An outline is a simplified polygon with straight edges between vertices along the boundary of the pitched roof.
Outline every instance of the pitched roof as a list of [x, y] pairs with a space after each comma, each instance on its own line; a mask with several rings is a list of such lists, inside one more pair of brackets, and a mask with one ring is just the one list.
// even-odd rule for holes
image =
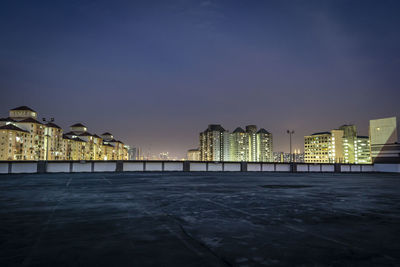
[[211, 124], [207, 126], [209, 127], [205, 130], [206, 132], [211, 131], [215, 131], [224, 132], [225, 130], [221, 125], [217, 124]]
[[240, 128], [242, 127], [238, 127], [232, 132], [235, 133], [245, 133], [244, 129]]
[[33, 112], [37, 112], [32, 109], [26, 106], [19, 106], [21, 107], [17, 107], [13, 109], [11, 109], [11, 111], [24, 110], [32, 111]]
[[101, 135], [113, 135], [111, 133], [107, 132], [106, 132]]
[[94, 136], [92, 134], [88, 132], [84, 132], [84, 133], [78, 135], [81, 136]]
[[6, 121], [11, 122], [15, 122], [15, 120], [9, 117], [5, 118], [0, 118], [0, 121]]
[[20, 121], [17, 122], [20, 123], [31, 123], [44, 124], [39, 121], [33, 118], [27, 118], [25, 119], [24, 119]]
[[49, 122], [45, 125], [48, 127], [60, 129], [63, 129], [54, 123], [50, 122]]
[[8, 130], [19, 131], [29, 133], [29, 132], [20, 128], [15, 126], [16, 125], [9, 124], [7, 125], [2, 126], [1, 125], [0, 130]]
[[103, 143], [103, 146], [107, 146], [114, 147], [113, 145], [107, 143]]
[[86, 126], [80, 123], [77, 123], [70, 126], [71, 127], [86, 127]]
[[64, 134], [65, 135], [80, 135], [78, 133], [71, 131]]
[[64, 134], [63, 135], [63, 139], [73, 140], [72, 139], [72, 138]]
[[85, 142], [86, 142], [86, 141], [78, 137], [74, 137], [74, 138], [71, 139], [75, 141]]
[[331, 135], [331, 132], [318, 132], [316, 133], [311, 134], [314, 135], [320, 135], [327, 134]]
[[98, 138], [102, 139], [101, 138], [101, 137], [96, 134], [93, 134], [93, 137]]
[[270, 134], [268, 131], [263, 128], [260, 128], [257, 132], [257, 134], [260, 133], [266, 134]]

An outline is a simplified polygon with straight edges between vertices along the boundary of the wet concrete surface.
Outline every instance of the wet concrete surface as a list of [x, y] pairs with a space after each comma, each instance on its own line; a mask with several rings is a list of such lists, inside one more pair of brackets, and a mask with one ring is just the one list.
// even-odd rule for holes
[[395, 174], [333, 174], [243, 173], [96, 173], [88, 174], [0, 175], [0, 266], [264, 266], [400, 266], [400, 176]]

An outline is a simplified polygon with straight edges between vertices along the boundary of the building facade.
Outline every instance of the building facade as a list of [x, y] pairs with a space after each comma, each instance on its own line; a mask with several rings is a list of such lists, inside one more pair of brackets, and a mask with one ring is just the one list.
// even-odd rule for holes
[[358, 136], [356, 126], [354, 125], [342, 125], [339, 129], [335, 129], [328, 132], [315, 133], [309, 136], [305, 136], [304, 147], [304, 161], [307, 163], [337, 163], [360, 164], [367, 164], [371, 163], [370, 146], [369, 138], [364, 136]]
[[369, 132], [370, 134], [370, 145], [372, 162], [377, 163], [400, 163], [400, 153], [399, 132], [397, 128], [397, 119], [398, 118], [394, 117], [380, 119], [370, 120]]
[[9, 110], [9, 117], [5, 118], [0, 118], [0, 160], [101, 160], [127, 160], [128, 156], [127, 147], [120, 141], [114, 140], [106, 140], [99, 136], [88, 132], [87, 127], [79, 123], [71, 126], [70, 132], [64, 134], [63, 129], [54, 123], [52, 118], [52, 122], [43, 123], [37, 120], [38, 115], [36, 111], [26, 106], [22, 106]]
[[190, 149], [189, 151], [188, 149], [187, 155], [187, 159], [190, 161], [200, 161], [200, 150], [198, 149]]
[[200, 160], [205, 161], [237, 161], [272, 162], [273, 160], [272, 134], [262, 128], [257, 131], [257, 125], [250, 125], [246, 126], [246, 130], [238, 126], [233, 132], [226, 131], [221, 125], [209, 125], [206, 131], [200, 133]]

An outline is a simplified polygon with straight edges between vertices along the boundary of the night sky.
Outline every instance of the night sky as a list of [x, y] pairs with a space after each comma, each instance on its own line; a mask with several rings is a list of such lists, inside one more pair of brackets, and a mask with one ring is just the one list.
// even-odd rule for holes
[[274, 133], [274, 151], [289, 151], [287, 128], [296, 130], [294, 148], [302, 148], [304, 135], [332, 129], [346, 123], [355, 123], [362, 134], [366, 136], [369, 119], [400, 115], [400, 1], [356, 1], [324, 0], [262, 1], [190, 1], [22, 1], [0, 1], [0, 117], [7, 116], [8, 109], [25, 104], [39, 112], [39, 116], [55, 117], [57, 123], [65, 129], [74, 122], [83, 122], [93, 134], [109, 131], [127, 144], [142, 147], [144, 152], [154, 154], [167, 150], [174, 156], [184, 157], [186, 150], [198, 146], [198, 134], [212, 123], [222, 124], [228, 130], [253, 123]]

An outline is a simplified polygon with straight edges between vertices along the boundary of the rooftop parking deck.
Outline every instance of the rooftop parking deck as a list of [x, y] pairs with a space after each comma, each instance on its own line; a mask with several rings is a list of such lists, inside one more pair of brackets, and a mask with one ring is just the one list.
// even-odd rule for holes
[[0, 175], [0, 266], [254, 266], [263, 265], [276, 266], [299, 265], [307, 266], [342, 265], [363, 266], [380, 265], [400, 265], [400, 174], [338, 174], [317, 173], [311, 174], [289, 173], [182, 173], [77, 173]]

